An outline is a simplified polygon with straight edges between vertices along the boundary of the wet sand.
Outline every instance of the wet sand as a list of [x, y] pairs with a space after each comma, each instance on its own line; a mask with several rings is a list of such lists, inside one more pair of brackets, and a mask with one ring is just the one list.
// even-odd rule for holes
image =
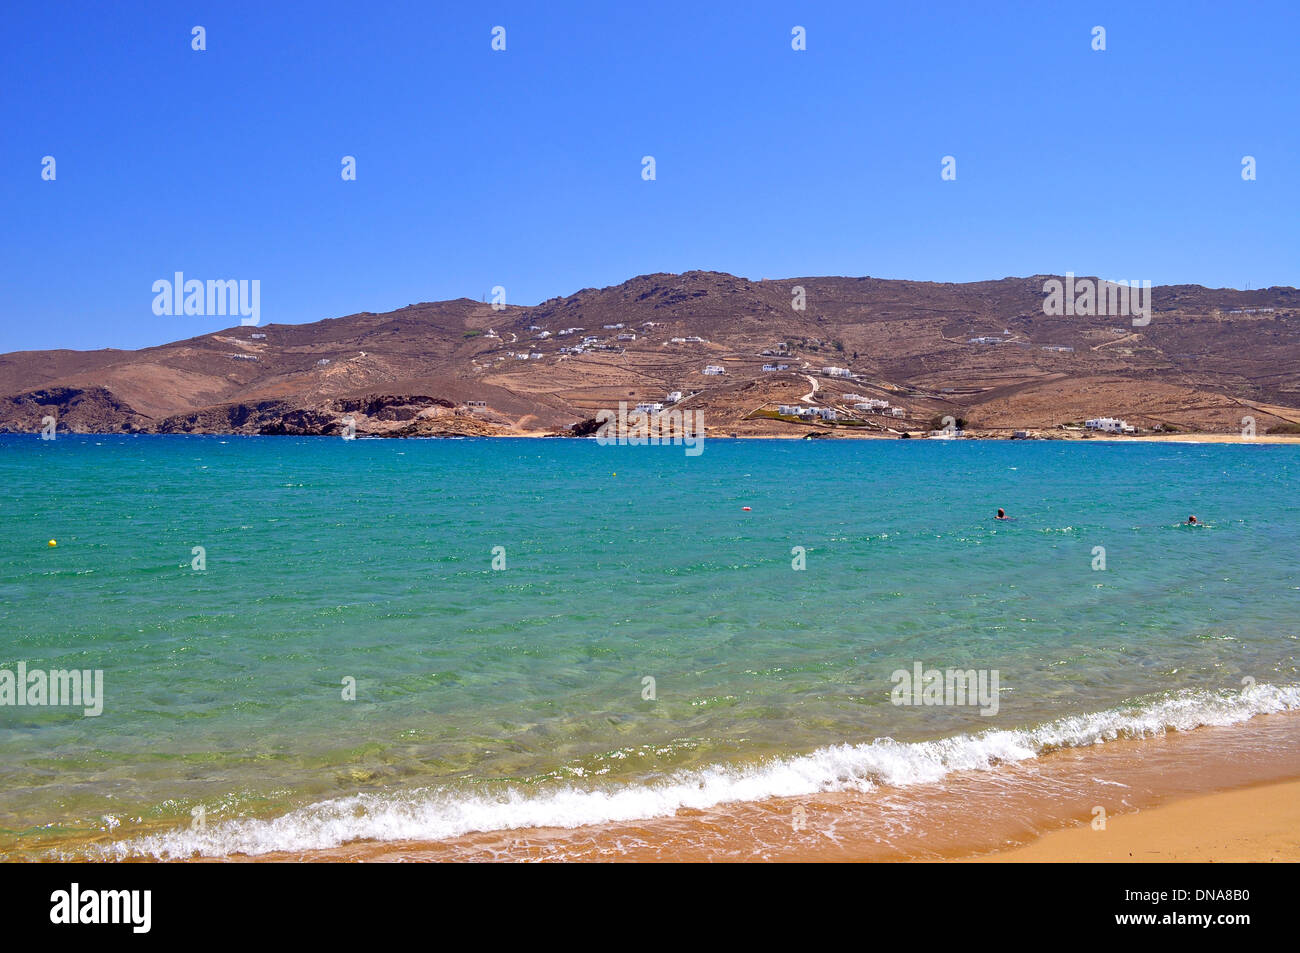
[[[1037, 860], [1300, 860], [1300, 713], [1260, 716], [1244, 724], [1057, 751], [1034, 760], [952, 775], [939, 783], [727, 805], [638, 822], [563, 829], [526, 829], [481, 833], [441, 842], [359, 842], [328, 850], [232, 859], [338, 861], [621, 861], [641, 862]], [[1105, 829], [1093, 829], [1104, 813]]]

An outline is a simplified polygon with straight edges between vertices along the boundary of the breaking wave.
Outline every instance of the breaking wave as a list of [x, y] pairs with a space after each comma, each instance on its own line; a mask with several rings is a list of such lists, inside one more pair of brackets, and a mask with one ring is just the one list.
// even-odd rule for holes
[[137, 837], [100, 848], [105, 859], [215, 857], [329, 849], [353, 841], [438, 841], [476, 832], [548, 827], [559, 828], [645, 820], [672, 815], [681, 808], [706, 809], [729, 803], [938, 782], [953, 771], [994, 770], [999, 764], [1024, 761], [1055, 750], [1242, 722], [1257, 715], [1300, 709], [1300, 685], [1274, 686], [1262, 683], [1237, 692], [1190, 691], [1089, 714], [1067, 717], [1025, 730], [993, 730], [905, 744], [886, 737], [864, 743], [827, 746], [802, 755], [776, 758], [750, 765], [721, 765], [684, 770], [645, 782], [582, 787], [569, 784], [547, 788], [504, 787], [494, 792], [428, 788], [398, 793], [365, 793], [318, 802], [271, 819], [245, 819]]

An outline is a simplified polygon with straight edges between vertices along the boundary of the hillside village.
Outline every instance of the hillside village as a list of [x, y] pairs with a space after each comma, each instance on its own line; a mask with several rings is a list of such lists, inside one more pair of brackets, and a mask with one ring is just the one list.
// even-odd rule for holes
[[710, 272], [647, 276], [525, 307], [459, 299], [297, 325], [236, 327], [138, 351], [41, 351], [0, 356], [0, 429], [35, 433], [49, 415], [71, 432], [335, 434], [347, 416], [362, 436], [579, 435], [600, 410], [625, 402], [653, 415], [684, 407], [702, 411], [711, 435], [816, 437], [1117, 437], [1176, 432], [1235, 432], [1250, 417], [1261, 434], [1300, 431], [1300, 297], [1291, 287], [1243, 291], [1180, 286], [1153, 289], [1154, 320], [1139, 329], [1116, 319], [1061, 318], [1043, 314], [1043, 276], [958, 285], [862, 278], [748, 279]]

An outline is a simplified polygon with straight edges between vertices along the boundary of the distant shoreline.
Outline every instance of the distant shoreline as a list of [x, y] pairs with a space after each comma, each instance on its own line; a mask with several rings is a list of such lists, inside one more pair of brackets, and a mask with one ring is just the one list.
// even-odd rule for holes
[[[1300, 435], [1261, 435], [1248, 439], [1236, 434], [1216, 433], [1186, 433], [1135, 435], [1130, 436], [1079, 434], [1040, 436], [1017, 438], [1009, 436], [971, 433], [958, 438], [934, 438], [917, 434], [909, 438], [918, 441], [937, 440], [944, 442], [969, 441], [992, 442], [1061, 442], [1221, 444], [1247, 445], [1256, 444], [1300, 446]], [[766, 440], [797, 441], [844, 440], [895, 441], [907, 439], [900, 434], [858, 433], [818, 430], [803, 434], [744, 434], [728, 432], [704, 435], [707, 440]], [[591, 436], [575, 436], [571, 434], [543, 431], [485, 434], [444, 434], [410, 435], [358, 434], [356, 439], [373, 440], [560, 439], [565, 440], [591, 440]], [[339, 434], [251, 434], [232, 432], [77, 432], [60, 434], [59, 437], [188, 437], [293, 438], [340, 439]], [[0, 430], [0, 437], [24, 436], [39, 439], [39, 433]]]

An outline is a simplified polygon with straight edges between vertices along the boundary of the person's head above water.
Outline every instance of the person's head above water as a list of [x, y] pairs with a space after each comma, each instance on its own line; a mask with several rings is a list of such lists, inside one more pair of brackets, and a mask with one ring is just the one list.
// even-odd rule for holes
[[1197, 524], [1197, 519], [1195, 515], [1189, 515], [1187, 522], [1189, 524]]
[[1005, 514], [1004, 509], [1000, 508], [997, 510], [997, 514], [996, 518], [1000, 519], [1004, 519], [1006, 518]]

